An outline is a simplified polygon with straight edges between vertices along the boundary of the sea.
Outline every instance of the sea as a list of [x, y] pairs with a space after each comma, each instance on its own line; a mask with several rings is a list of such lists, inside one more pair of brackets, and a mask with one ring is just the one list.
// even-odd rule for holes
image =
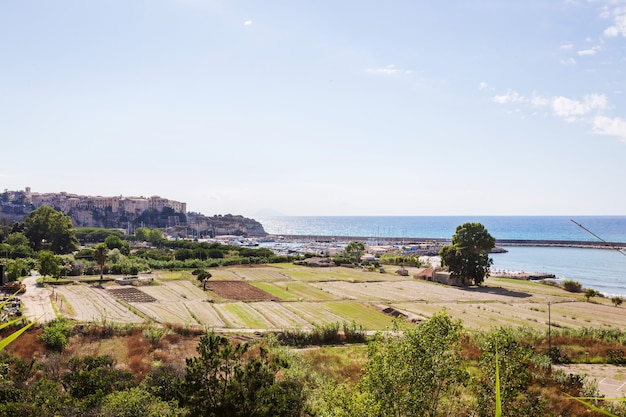
[[[450, 239], [455, 232], [457, 226], [467, 222], [479, 222], [498, 240], [593, 242], [610, 247], [626, 246], [626, 216], [282, 216], [278, 217], [256, 217], [268, 234], [279, 235], [338, 236], [361, 237], [371, 239], [399, 238], [408, 242], [432, 239]], [[497, 244], [509, 252], [490, 255], [493, 260], [492, 269], [512, 272], [519, 271], [553, 274], [560, 280], [576, 280], [586, 288], [592, 288], [608, 296], [618, 295], [626, 297], [626, 253], [616, 249], [528, 246], [509, 246]]]

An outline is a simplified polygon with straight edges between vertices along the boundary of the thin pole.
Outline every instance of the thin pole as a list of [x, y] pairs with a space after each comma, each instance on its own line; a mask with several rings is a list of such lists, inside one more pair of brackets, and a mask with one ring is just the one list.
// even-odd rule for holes
[[625, 253], [620, 249], [616, 247], [599, 236], [585, 227], [581, 224], [577, 222], [572, 219], [570, 219], [572, 222], [587, 232], [606, 244], [626, 257], [626, 253]]
[[548, 323], [548, 332], [549, 344], [549, 348], [548, 355], [551, 355], [551, 303], [549, 300], [548, 305], [549, 318]]

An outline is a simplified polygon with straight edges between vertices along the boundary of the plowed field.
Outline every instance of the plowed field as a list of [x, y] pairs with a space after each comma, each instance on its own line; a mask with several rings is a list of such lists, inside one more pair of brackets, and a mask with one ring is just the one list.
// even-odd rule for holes
[[222, 298], [231, 300], [246, 301], [278, 301], [278, 298], [268, 293], [245, 282], [239, 281], [216, 281], [207, 283], [206, 288]]

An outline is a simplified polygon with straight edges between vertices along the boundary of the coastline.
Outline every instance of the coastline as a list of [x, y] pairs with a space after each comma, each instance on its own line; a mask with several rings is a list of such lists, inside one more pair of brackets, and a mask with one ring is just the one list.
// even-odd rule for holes
[[[338, 243], [345, 243], [353, 241], [361, 241], [371, 246], [384, 245], [405, 245], [429, 243], [447, 244], [451, 242], [451, 239], [435, 238], [428, 238], [408, 237], [396, 238], [392, 237], [342, 236], [310, 235], [283, 235], [269, 234], [265, 237], [274, 241], [297, 242]], [[607, 242], [556, 240], [529, 240], [507, 239], [498, 239], [495, 246], [516, 246], [539, 247], [564, 247], [579, 248], [602, 249], [622, 251], [626, 251], [626, 242]]]

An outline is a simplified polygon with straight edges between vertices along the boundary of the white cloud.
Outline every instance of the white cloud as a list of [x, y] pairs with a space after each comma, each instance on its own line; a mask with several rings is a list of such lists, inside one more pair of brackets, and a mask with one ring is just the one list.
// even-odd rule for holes
[[621, 8], [616, 8], [613, 13], [614, 19], [612, 25], [605, 29], [604, 35], [608, 37], [616, 37], [620, 35], [626, 38], [626, 7]]
[[530, 103], [535, 107], [544, 107], [549, 106], [550, 102], [550, 99], [545, 97], [540, 96], [534, 93], [530, 100]]
[[394, 64], [390, 64], [384, 67], [374, 68], [368, 68], [366, 71], [370, 73], [384, 75], [410, 75], [414, 71], [405, 69], [397, 68]]
[[488, 83], [483, 81], [479, 83], [479, 89], [483, 90], [484, 89], [488, 88]]
[[500, 104], [507, 104], [512, 103], [525, 102], [526, 98], [515, 91], [509, 91], [504, 95], [494, 96], [492, 100], [497, 103]]
[[589, 49], [581, 50], [580, 50], [576, 53], [580, 56], [588, 56], [595, 55], [600, 49], [600, 47], [599, 46], [595, 46]]
[[571, 43], [567, 43], [562, 45], [561, 44], [560, 49], [565, 49], [563, 50], [569, 49], [573, 49], [574, 45]]
[[247, 20], [244, 22], [244, 26], [251, 26], [253, 24], [252, 20]]
[[577, 117], [586, 115], [593, 110], [601, 110], [607, 108], [607, 99], [605, 95], [595, 94], [585, 96], [583, 101], [574, 100], [562, 96], [554, 98], [552, 101], [552, 109], [556, 115], [565, 119], [568, 121], [574, 121]]
[[576, 65], [576, 63], [575, 59], [570, 57], [571, 58], [565, 59], [561, 59], [560, 62], [561, 64], [566, 65]]
[[626, 121], [619, 118], [611, 118], [603, 116], [596, 116], [593, 121], [593, 129], [594, 133], [605, 135], [616, 136], [620, 137], [622, 141], [626, 142]]

